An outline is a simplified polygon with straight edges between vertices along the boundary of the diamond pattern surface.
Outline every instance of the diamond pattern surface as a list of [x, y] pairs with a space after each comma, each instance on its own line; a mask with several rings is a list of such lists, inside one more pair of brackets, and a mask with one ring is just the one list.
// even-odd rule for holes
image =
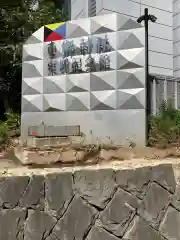
[[99, 72], [91, 74], [90, 81], [90, 87], [91, 91], [97, 91], [112, 90], [116, 89], [116, 72], [114, 71], [110, 71], [112, 72]]
[[44, 94], [43, 99], [43, 111], [47, 112], [54, 111], [65, 111], [65, 95], [63, 94], [53, 94], [53, 98], [52, 99], [52, 94]]
[[24, 46], [23, 51], [23, 60], [26, 61], [42, 60], [43, 60], [43, 43], [41, 43], [37, 44], [39, 43], [35, 44], [32, 46], [31, 44], [27, 45]]
[[88, 93], [81, 92], [77, 92], [75, 93], [68, 93], [66, 96], [66, 110], [69, 111], [87, 111], [89, 110], [90, 102], [89, 97], [89, 93], [87, 92]]
[[60, 93], [64, 93], [65, 91], [65, 87], [66, 77], [64, 76], [60, 77], [54, 76], [50, 76], [52, 77], [45, 77], [43, 80], [43, 93], [45, 94]]
[[67, 37], [70, 38], [75, 38], [84, 36], [88, 36], [89, 35], [87, 31], [86, 33], [86, 30], [81, 27], [81, 26], [74, 24], [70, 22], [70, 24], [69, 22], [67, 27], [68, 29], [67, 33], [68, 31]]
[[99, 91], [91, 92], [90, 100], [91, 110], [109, 110], [116, 109], [116, 100], [117, 94], [116, 96], [116, 91], [110, 90], [108, 91]]
[[[136, 33], [133, 33], [129, 31], [121, 31], [123, 32], [118, 32], [117, 37], [117, 49], [120, 50], [131, 49], [138, 48], [142, 48], [144, 47], [142, 42], [140, 37], [139, 39], [135, 34]], [[143, 34], [142, 35], [143, 37]]]
[[30, 44], [34, 44], [41, 43], [41, 41], [39, 39], [32, 35], [31, 37], [28, 37], [30, 38], [26, 41], [26, 45]]
[[23, 95], [22, 106], [22, 112], [39, 112], [43, 111], [43, 96], [39, 94], [40, 95], [36, 94], [38, 95]]
[[145, 79], [144, 69], [142, 68], [137, 68], [133, 69], [121, 70], [117, 71], [117, 88], [120, 89], [125, 89], [140, 88], [144, 88], [144, 77]]
[[91, 34], [104, 33], [110, 32], [117, 31], [117, 15], [115, 14], [109, 14], [109, 15], [105, 17], [106, 16], [98, 16], [91, 18]]
[[117, 29], [120, 31], [127, 30], [131, 29], [142, 28], [142, 26], [140, 24], [135, 21], [131, 19], [126, 20], [128, 21], [124, 21], [126, 22]]
[[35, 60], [37, 61], [32, 61], [24, 62], [23, 65], [23, 78], [27, 78], [42, 77], [43, 75], [43, 60]]
[[117, 51], [117, 69], [127, 69], [138, 68], [142, 68], [144, 65], [144, 48], [134, 48], [136, 49], [121, 50]]
[[144, 90], [143, 88], [140, 88], [136, 89], [124, 89], [118, 90], [117, 97], [117, 109], [144, 109]]
[[[79, 111], [122, 110], [144, 109], [145, 105], [145, 96], [144, 85], [145, 81], [144, 66], [144, 28], [139, 24], [130, 18], [117, 14], [108, 14], [110, 15], [98, 16], [91, 18], [51, 24], [41, 28], [32, 35], [25, 43], [23, 49], [23, 72], [22, 95], [22, 112], [34, 112]], [[91, 56], [93, 60], [94, 67], [89, 71], [87, 65], [89, 58], [89, 52], [82, 53], [81, 48], [82, 41], [91, 51]], [[67, 72], [62, 72], [62, 61], [65, 54], [70, 54], [67, 56], [69, 63]], [[55, 50], [54, 59], [50, 58], [49, 44], [53, 41]], [[82, 66], [80, 71], [73, 72], [73, 64], [75, 60]], [[101, 46], [104, 40], [108, 46], [104, 54]], [[106, 68], [101, 68], [102, 61], [107, 64]], [[70, 50], [71, 46], [75, 49], [72, 56]], [[70, 44], [68, 48], [66, 43]]]
[[86, 92], [90, 90], [90, 74], [77, 74], [73, 75], [69, 75], [67, 78], [66, 85], [66, 92]]
[[44, 41], [44, 27], [42, 27], [34, 33], [29, 38], [24, 45], [32, 44], [43, 43]]
[[25, 95], [29, 95], [42, 94], [43, 92], [43, 79], [41, 78], [26, 78], [23, 80], [22, 87], [22, 94]]

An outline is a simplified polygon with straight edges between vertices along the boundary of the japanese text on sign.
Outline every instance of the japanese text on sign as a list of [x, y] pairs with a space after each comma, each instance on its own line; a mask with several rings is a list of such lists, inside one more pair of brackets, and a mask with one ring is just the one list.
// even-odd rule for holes
[[52, 76], [60, 74], [70, 74], [87, 72], [106, 71], [110, 70], [111, 63], [109, 54], [107, 53], [113, 50], [106, 35], [104, 39], [97, 37], [90, 38], [86, 39], [82, 38], [77, 46], [73, 40], [66, 40], [62, 42], [61, 47], [61, 51], [59, 54], [58, 46], [54, 42], [48, 43], [48, 56], [49, 60], [48, 65], [48, 75]]

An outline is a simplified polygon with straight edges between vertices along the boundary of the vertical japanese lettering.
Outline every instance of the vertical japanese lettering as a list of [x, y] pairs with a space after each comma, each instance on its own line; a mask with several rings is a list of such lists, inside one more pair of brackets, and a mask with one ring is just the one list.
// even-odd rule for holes
[[111, 51], [111, 46], [109, 42], [109, 40], [106, 34], [105, 37], [104, 41], [105, 51], [103, 52], [107, 52]]
[[105, 57], [105, 71], [111, 70], [110, 69], [110, 56], [106, 54]]
[[63, 57], [65, 58], [71, 56], [71, 57], [75, 55], [75, 48], [73, 40], [71, 41], [66, 40], [62, 42], [64, 43], [62, 45]]
[[100, 54], [104, 52], [103, 40], [101, 38], [97, 38], [96, 43], [96, 53]]
[[72, 61], [72, 73], [78, 73], [82, 72], [82, 61], [80, 57], [79, 59], [73, 58]]
[[[106, 53], [112, 51], [112, 48], [107, 35], [104, 35], [104, 37], [87, 37], [89, 38], [83, 37], [85, 38], [80, 39], [80, 43], [79, 47], [80, 51], [80, 54], [84, 56], [87, 55], [85, 59], [85, 64], [83, 64], [82, 63], [82, 56], [78, 58], [76, 55], [76, 45], [75, 45], [73, 40], [65, 40], [60, 43], [62, 47], [62, 57], [60, 60], [60, 66], [58, 70], [57, 68], [57, 45], [53, 42], [49, 43], [48, 46], [48, 53], [49, 57], [48, 68], [48, 75], [52, 76], [57, 75], [60, 69], [60, 74], [81, 73], [84, 71], [89, 72], [97, 71], [97, 66], [95, 65], [99, 65], [98, 69], [101, 71], [106, 71], [110, 70], [110, 56]], [[95, 55], [99, 55], [99, 63], [96, 63], [95, 59], [92, 55], [92, 53], [98, 53]], [[83, 69], [85, 66], [85, 70], [82, 69], [82, 65], [83, 65]]]
[[68, 58], [64, 58], [60, 60], [60, 70], [61, 74], [68, 74], [70, 70], [69, 67], [70, 67], [69, 64], [69, 59]]
[[48, 44], [48, 52], [49, 56], [51, 59], [55, 58], [57, 53], [57, 49], [55, 44], [56, 43], [52, 42]]
[[87, 72], [91, 72], [96, 71], [95, 62], [94, 58], [90, 55], [92, 54], [89, 54], [86, 60], [86, 65], [85, 63], [86, 71]]
[[56, 61], [52, 59], [51, 59], [49, 63], [48, 64], [48, 75], [53, 76], [57, 74], [56, 69]]
[[99, 58], [99, 61], [100, 71], [106, 71], [110, 70], [110, 56], [106, 54], [101, 54]]
[[81, 55], [86, 55], [88, 52], [88, 42], [84, 42], [86, 41], [83, 39], [81, 39], [80, 46], [80, 51]]
[[55, 44], [54, 42], [50, 42], [52, 43], [48, 44], [48, 52], [50, 59], [50, 60], [48, 64], [48, 75], [53, 76], [57, 74], [56, 69], [56, 60], [53, 58], [55, 58], [57, 53], [57, 49]]

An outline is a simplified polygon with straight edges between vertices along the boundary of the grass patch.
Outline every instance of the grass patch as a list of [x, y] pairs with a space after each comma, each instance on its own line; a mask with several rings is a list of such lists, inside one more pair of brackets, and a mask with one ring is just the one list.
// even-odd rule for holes
[[179, 146], [180, 144], [180, 110], [176, 110], [176, 109], [172, 107], [172, 105], [171, 101], [167, 101], [169, 102], [163, 102], [163, 103], [160, 109], [160, 113], [158, 115], [150, 117], [150, 128], [149, 141], [149, 145], [152, 147], [166, 148], [172, 146]]

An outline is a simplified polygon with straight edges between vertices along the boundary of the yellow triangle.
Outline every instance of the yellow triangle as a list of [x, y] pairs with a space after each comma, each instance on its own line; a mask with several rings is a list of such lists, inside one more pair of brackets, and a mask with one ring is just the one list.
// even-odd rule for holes
[[65, 23], [66, 22], [60, 22], [62, 23], [57, 23], [51, 24], [44, 26], [54, 31], [56, 29]]

